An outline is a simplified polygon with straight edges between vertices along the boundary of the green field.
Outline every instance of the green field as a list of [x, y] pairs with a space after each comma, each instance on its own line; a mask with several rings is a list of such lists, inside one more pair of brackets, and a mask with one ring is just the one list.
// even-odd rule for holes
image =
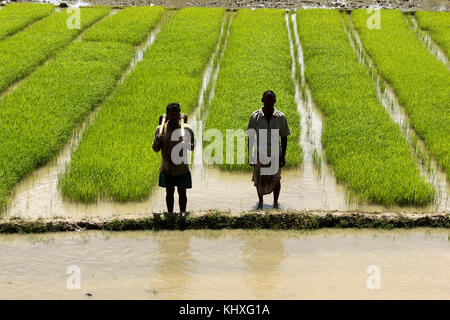
[[[264, 91], [273, 90], [277, 96], [276, 108], [286, 114], [292, 135], [288, 137], [288, 152], [286, 158], [286, 167], [298, 165], [302, 160], [301, 148], [299, 144], [299, 117], [294, 96], [294, 84], [290, 76], [291, 64], [292, 63], [289, 48], [288, 34], [283, 10], [254, 10], [246, 9], [238, 12], [231, 25], [230, 35], [224, 56], [220, 64], [220, 69], [215, 90], [215, 96], [209, 108], [205, 129], [218, 128], [225, 139], [227, 129], [239, 129], [246, 130], [251, 113], [262, 107], [261, 98]], [[224, 138], [223, 149], [223, 162], [220, 166], [226, 169], [250, 169], [247, 159], [244, 164], [236, 163], [237, 143], [235, 143], [235, 158], [232, 164], [226, 161], [226, 142]], [[208, 147], [208, 143], [204, 144]]]
[[[98, 112], [83, 134], [79, 143], [71, 154], [71, 162], [59, 178], [59, 189], [66, 200], [89, 203], [102, 199], [122, 202], [143, 200], [149, 197], [156, 186], [160, 157], [151, 147], [159, 116], [169, 102], [180, 102], [183, 113], [190, 114], [197, 107], [205, 69], [216, 48], [223, 48], [223, 55], [216, 57], [214, 66], [219, 66], [213, 99], [206, 104], [204, 130], [216, 129], [226, 137], [226, 129], [246, 130], [250, 114], [262, 107], [261, 96], [268, 88], [277, 94], [276, 108], [286, 114], [292, 135], [288, 139], [287, 168], [301, 167], [303, 156], [300, 140], [300, 116], [297, 110], [294, 82], [291, 76], [292, 60], [286, 18], [286, 11], [274, 9], [242, 9], [229, 13], [222, 8], [201, 8], [167, 9], [160, 7], [129, 7], [109, 16], [113, 9], [107, 7], [81, 8], [81, 29], [69, 29], [66, 25], [68, 15], [65, 11], [53, 12], [53, 6], [14, 4], [0, 10], [0, 207], [5, 205], [16, 185], [31, 172], [55, 158], [77, 129], [97, 107]], [[375, 204], [425, 206], [433, 201], [435, 190], [419, 173], [419, 165], [401, 129], [389, 116], [378, 97], [374, 80], [359, 61], [346, 30], [352, 22], [376, 68], [392, 87], [418, 135], [424, 140], [427, 150], [450, 176], [450, 71], [428, 49], [408, 24], [405, 13], [397, 10], [380, 10], [381, 29], [367, 29], [367, 10], [355, 10], [349, 15], [335, 10], [297, 9], [297, 25], [304, 58], [306, 83], [311, 88], [312, 98], [323, 115], [322, 145], [328, 165], [338, 181], [351, 195]], [[449, 13], [415, 12], [418, 23], [448, 54]], [[124, 74], [137, 52], [157, 27], [160, 33], [122, 83], [118, 81]], [[234, 162], [219, 165], [222, 171], [249, 170], [251, 166]], [[225, 140], [221, 151], [225, 163], [227, 146]], [[10, 89], [22, 79], [21, 85], [4, 95], [5, 90]], [[234, 160], [248, 153], [234, 152]], [[295, 27], [289, 19], [291, 35]], [[208, 148], [210, 142], [204, 141], [204, 148]]]
[[420, 178], [418, 167], [411, 157], [409, 147], [402, 135], [400, 129], [391, 119], [378, 100], [373, 82], [363, 66], [359, 62], [343, 27], [343, 20], [339, 12], [321, 9], [315, 10], [298, 10], [297, 17], [300, 40], [303, 46], [305, 59], [305, 77], [311, 88], [313, 97], [325, 115], [322, 142], [326, 152], [327, 159], [333, 166], [337, 179], [344, 182], [353, 191], [371, 202], [387, 204], [407, 204], [422, 205], [430, 202], [433, 198], [433, 189]]
[[369, 30], [366, 25], [367, 13], [363, 10], [352, 11], [353, 21], [360, 34], [363, 45], [376, 64], [378, 69], [388, 82], [392, 84], [399, 101], [405, 108], [418, 135], [423, 138], [429, 151], [436, 157], [439, 163], [447, 173], [448, 178], [450, 174], [450, 71], [430, 53], [414, 32], [408, 25], [402, 12], [395, 10], [381, 10], [381, 28]]
[[164, 12], [164, 7], [128, 7], [119, 11], [110, 19], [105, 20], [104, 23], [99, 24], [90, 29], [83, 37], [83, 40], [96, 41], [115, 41], [127, 43], [134, 45], [139, 45], [145, 40], [148, 35], [148, 31], [155, 26]]
[[420, 27], [421, 28], [429, 33], [433, 40], [437, 42], [441, 46], [448, 58], [450, 51], [450, 14], [447, 12], [432, 12], [420, 11], [415, 13], [416, 18]]
[[23, 29], [32, 23], [40, 19], [49, 15], [53, 11], [54, 7], [51, 5], [44, 5], [25, 3], [18, 3], [7, 6], [0, 11], [0, 40], [17, 32]]
[[100, 197], [123, 201], [134, 200], [146, 198], [154, 187], [160, 162], [160, 155], [155, 153], [151, 148], [155, 131], [160, 113], [164, 113], [167, 104], [176, 101], [180, 103], [183, 112], [187, 114], [197, 105], [203, 70], [217, 41], [225, 9], [208, 9], [188, 8], [175, 13], [162, 29], [155, 42], [146, 53], [143, 59], [118, 91], [106, 102], [93, 125], [88, 128], [79, 146], [73, 155], [71, 164], [62, 181], [62, 192], [66, 197], [85, 202], [92, 202]]
[[109, 8], [90, 8], [86, 9], [81, 9], [81, 29], [70, 29], [65, 25], [69, 15], [65, 12], [54, 13], [43, 19], [37, 22], [28, 28], [12, 36], [0, 41], [0, 93], [4, 91], [9, 86], [18, 80], [26, 76], [38, 66], [54, 55], [57, 51], [66, 45], [85, 29], [101, 18], [107, 15], [110, 10]]

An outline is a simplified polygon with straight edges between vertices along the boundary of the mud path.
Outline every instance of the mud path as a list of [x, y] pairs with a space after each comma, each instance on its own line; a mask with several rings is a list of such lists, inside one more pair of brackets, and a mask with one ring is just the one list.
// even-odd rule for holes
[[[314, 8], [321, 7], [343, 9], [353, 9], [373, 7], [374, 8], [396, 8], [407, 11], [421, 10], [436, 11], [450, 11], [450, 1], [446, 0], [87, 0], [81, 1], [77, 1], [64, 1], [72, 5], [105, 5], [122, 7], [127, 6], [145, 6], [156, 5], [168, 7], [187, 7], [191, 6], [204, 7], [221, 7], [234, 9], [239, 8]], [[35, 2], [59, 4], [62, 0], [18, 0], [22, 2]]]

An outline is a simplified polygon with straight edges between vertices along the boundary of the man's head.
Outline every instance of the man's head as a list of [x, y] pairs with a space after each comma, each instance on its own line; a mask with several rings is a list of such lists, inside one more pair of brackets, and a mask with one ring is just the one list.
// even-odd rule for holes
[[270, 90], [268, 90], [264, 92], [261, 100], [264, 104], [266, 107], [266, 105], [271, 107], [275, 104], [276, 100], [276, 96], [274, 92]]
[[178, 122], [180, 118], [181, 107], [180, 106], [178, 103], [169, 103], [166, 107], [166, 109], [167, 119], [169, 123], [172, 123], [172, 125], [178, 125]]
[[263, 102], [264, 106], [263, 108], [264, 114], [268, 113], [273, 114], [274, 109], [273, 108], [276, 101], [276, 96], [274, 92], [270, 90], [268, 90], [264, 92], [261, 100]]

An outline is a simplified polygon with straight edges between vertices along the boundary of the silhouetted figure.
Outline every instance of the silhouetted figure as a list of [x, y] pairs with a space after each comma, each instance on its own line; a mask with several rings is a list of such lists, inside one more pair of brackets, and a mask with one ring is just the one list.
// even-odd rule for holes
[[[186, 189], [192, 188], [192, 182], [191, 175], [187, 161], [187, 150], [194, 150], [194, 135], [192, 130], [189, 125], [184, 124], [185, 116], [181, 113], [181, 106], [177, 103], [169, 103], [166, 108], [166, 115], [162, 115], [162, 122], [157, 128], [155, 134], [154, 141], [152, 146], [155, 152], [161, 151], [162, 160], [160, 168], [159, 181], [159, 186], [166, 188], [166, 201], [168, 213], [173, 213], [175, 187], [177, 187], [179, 198], [180, 213], [186, 212], [187, 200]], [[180, 142], [184, 148], [180, 148], [179, 152], [171, 152]], [[178, 136], [174, 133], [178, 129]]]
[[[287, 137], [291, 133], [285, 115], [274, 107], [276, 100], [276, 96], [273, 91], [269, 90], [264, 92], [262, 99], [264, 106], [260, 109], [252, 113], [247, 129], [253, 129], [257, 132], [252, 142], [251, 135], [249, 133], [249, 161], [251, 166], [253, 166], [253, 173], [252, 180], [256, 186], [259, 200], [258, 209], [263, 209], [263, 195], [273, 192], [274, 196], [274, 201], [273, 208], [279, 208], [278, 201], [281, 186], [280, 182], [281, 176], [281, 167], [284, 167], [286, 162], [285, 158], [287, 147]], [[268, 163], [263, 162], [259, 153], [264, 145], [259, 143], [263, 134], [266, 134], [266, 144], [267, 150], [262, 151], [269, 157], [279, 155], [279, 164], [275, 166], [272, 160]], [[281, 141], [281, 154], [278, 140], [277, 145], [271, 146], [271, 136], [276, 133], [272, 130], [277, 130]], [[262, 170], [271, 167], [276, 167], [274, 174], [267, 174]], [[253, 156], [252, 149], [258, 145], [258, 150]], [[261, 129], [267, 130], [262, 132]]]

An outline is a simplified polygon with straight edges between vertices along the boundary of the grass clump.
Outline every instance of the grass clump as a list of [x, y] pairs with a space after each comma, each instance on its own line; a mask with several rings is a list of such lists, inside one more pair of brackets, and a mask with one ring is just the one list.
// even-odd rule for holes
[[49, 15], [53, 10], [54, 6], [47, 4], [19, 3], [11, 4], [0, 10], [0, 40], [21, 30], [29, 25], [35, 21], [45, 17]]
[[428, 149], [447, 173], [447, 179], [450, 175], [450, 73], [443, 63], [439, 61], [430, 53], [407, 23], [404, 14], [398, 10], [381, 10], [381, 29], [368, 29], [366, 24], [367, 14], [365, 10], [357, 10], [352, 12], [352, 17], [366, 50], [376, 64], [378, 69], [385, 79], [392, 85], [401, 105], [403, 105], [410, 118], [412, 124], [420, 137], [423, 138]]
[[147, 197], [154, 186], [159, 172], [160, 154], [152, 151], [153, 138], [160, 114], [164, 113], [166, 105], [171, 102], [179, 102], [184, 113], [188, 114], [198, 104], [198, 95], [202, 80], [202, 73], [213, 51], [220, 33], [222, 18], [226, 10], [215, 8], [187, 8], [175, 12], [159, 33], [155, 42], [145, 54], [143, 59], [125, 81], [123, 85], [105, 104], [92, 125], [88, 127], [78, 147], [72, 155], [72, 161], [61, 181], [62, 191], [66, 197], [85, 202], [91, 202], [101, 197], [122, 201], [139, 200]]
[[57, 50], [67, 45], [72, 40], [82, 31], [103, 17], [107, 15], [110, 10], [109, 8], [84, 8], [80, 10], [81, 24], [81, 29], [69, 29], [67, 26], [67, 21], [70, 16], [64, 11], [53, 14], [37, 22], [25, 30], [5, 39], [0, 42], [0, 93], [4, 91], [6, 88], [27, 75], [31, 72], [39, 65], [55, 54]]
[[112, 17], [101, 22], [90, 29], [83, 36], [83, 40], [94, 41], [115, 41], [127, 43], [136, 46], [143, 42], [148, 36], [148, 31], [154, 27], [160, 19], [164, 12], [164, 7], [153, 6], [151, 7], [128, 7], [119, 11], [114, 15]]
[[378, 100], [374, 83], [365, 69], [358, 61], [357, 56], [351, 46], [339, 12], [333, 10], [314, 9], [297, 11], [297, 19], [300, 39], [304, 50], [305, 68], [305, 77], [312, 90], [313, 97], [324, 113], [324, 128], [322, 138], [327, 160], [333, 166], [337, 181], [343, 181], [350, 190], [368, 201], [385, 205], [398, 204], [425, 205], [433, 200], [434, 189], [421, 178], [417, 165], [411, 157], [410, 149], [398, 126], [394, 123]]
[[[220, 129], [225, 140], [227, 129], [239, 129], [246, 130], [251, 113], [262, 107], [261, 98], [264, 91], [273, 90], [277, 96], [276, 108], [285, 114], [292, 134], [288, 138], [288, 146], [286, 158], [286, 167], [290, 167], [300, 164], [302, 157], [302, 152], [299, 143], [299, 116], [294, 98], [294, 84], [290, 76], [292, 63], [284, 10], [260, 9], [255, 10], [241, 9], [237, 14], [232, 23], [227, 46], [223, 58], [220, 63], [220, 69], [217, 80], [214, 99], [208, 109], [208, 116], [205, 129]], [[226, 163], [226, 144], [224, 140], [223, 149], [223, 163], [220, 167], [226, 169], [252, 169], [248, 164], [247, 146], [245, 164], [237, 164], [236, 143], [234, 141], [234, 164]], [[209, 143], [205, 143], [206, 148]]]

